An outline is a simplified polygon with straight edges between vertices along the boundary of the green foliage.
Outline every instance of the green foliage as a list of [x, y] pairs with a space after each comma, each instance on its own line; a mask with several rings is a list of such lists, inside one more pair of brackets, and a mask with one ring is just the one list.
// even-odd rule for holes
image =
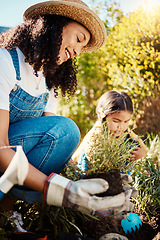
[[58, 234], [62, 232], [69, 233], [82, 234], [81, 231], [81, 227], [85, 224], [87, 223], [88, 219], [92, 218], [97, 219], [97, 218], [88, 215], [77, 211], [75, 211], [69, 208], [57, 207], [53, 206], [49, 206], [39, 202], [40, 203], [29, 204], [22, 201], [20, 201], [16, 203], [16, 207], [18, 211], [22, 213], [24, 223], [23, 227], [28, 231], [47, 234], [48, 236], [52, 238], [57, 239]]
[[134, 186], [138, 189], [139, 193], [138, 197], [136, 201], [137, 205], [137, 207], [140, 212], [143, 211], [148, 215], [152, 215], [153, 216], [157, 214], [160, 210], [160, 184], [159, 186], [160, 180], [160, 168], [155, 166], [151, 158], [146, 158], [144, 163], [143, 164], [143, 172], [142, 172], [137, 169], [136, 169], [134, 173], [135, 175], [134, 182]]
[[137, 207], [140, 212], [145, 212], [148, 216], [149, 219], [149, 215], [153, 216], [160, 212], [160, 156], [159, 152], [160, 146], [160, 139], [157, 135], [152, 141], [150, 139], [150, 146], [146, 158], [135, 163], [135, 167], [132, 175], [134, 178], [134, 186], [139, 190], [139, 194], [137, 200], [136, 198], [136, 203]]
[[[113, 89], [124, 91], [130, 95], [134, 103], [135, 113], [135, 118], [139, 118], [144, 111], [143, 105], [148, 103], [144, 101], [147, 96], [149, 96], [153, 99], [159, 93], [160, 87], [160, 30], [159, 15], [160, 7], [158, 6], [149, 11], [145, 11], [141, 8], [127, 16], [121, 16], [118, 23], [113, 28], [109, 29], [106, 44], [100, 49], [91, 53], [83, 53], [78, 59], [79, 74], [78, 75], [78, 89], [74, 98], [67, 103], [66, 102], [60, 102], [59, 113], [73, 119], [78, 125], [83, 137], [93, 125], [96, 118], [95, 110], [97, 101], [102, 94], [107, 91]], [[119, 8], [108, 7], [111, 16]], [[148, 130], [147, 127], [143, 127], [143, 134]], [[139, 124], [139, 130], [141, 127], [142, 120]], [[155, 126], [159, 125], [158, 121]], [[158, 117], [153, 119], [158, 120]], [[108, 14], [106, 10], [106, 16]]]
[[152, 138], [149, 138], [149, 143], [150, 147], [148, 153], [147, 152], [147, 157], [152, 159], [153, 163], [157, 166], [155, 167], [160, 167], [160, 136], [158, 135], [156, 135], [152, 141]]
[[160, 44], [159, 23], [159, 13], [160, 7], [157, 6], [152, 12], [145, 11], [141, 8], [134, 13], [130, 13], [128, 18], [124, 16], [121, 20], [121, 22], [114, 26], [109, 35], [104, 49], [104, 55], [106, 64], [106, 73], [108, 82], [111, 86], [116, 88], [125, 90], [130, 92], [130, 95], [134, 98], [136, 103], [137, 103], [143, 99], [148, 95], [153, 95], [155, 89], [159, 89], [159, 80], [160, 72], [159, 65], [160, 59], [159, 48]]
[[110, 26], [113, 25], [111, 26], [115, 25], [120, 22], [122, 18], [124, 15], [121, 9], [120, 8], [120, 4], [117, 3], [117, 2], [110, 0], [111, 1], [106, 1], [107, 13], [107, 19], [111, 20], [109, 21], [108, 21]]
[[121, 171], [127, 172], [127, 171], [131, 170], [133, 164], [130, 160], [131, 152], [135, 149], [136, 145], [133, 146], [133, 140], [128, 136], [128, 132], [123, 133], [122, 135], [117, 138], [115, 137], [111, 131], [107, 129], [104, 124], [103, 132], [102, 130], [101, 133], [97, 134], [93, 137], [92, 144], [88, 154], [89, 154], [89, 161], [87, 166], [87, 170], [84, 172], [88, 175], [95, 173], [102, 173], [110, 171], [114, 169], [118, 169]]
[[78, 165], [71, 160], [67, 165], [63, 171], [62, 174], [63, 176], [73, 181], [75, 181], [80, 180], [83, 173], [77, 166]]
[[[16, 210], [22, 214], [24, 223], [23, 227], [29, 231], [45, 233], [55, 238], [57, 237], [58, 233], [62, 232], [69, 232], [81, 234], [83, 224], [88, 224], [92, 217], [77, 211], [70, 209], [44, 205], [43, 203], [28, 204], [22, 201], [18, 201], [16, 204]], [[159, 161], [160, 137], [157, 136], [153, 138], [152, 135], [149, 139], [149, 149], [147, 157], [141, 160], [135, 162], [135, 164], [122, 167], [120, 165], [120, 169], [123, 170], [132, 169], [133, 173], [132, 176], [134, 180], [134, 185], [139, 191], [139, 196], [135, 201], [138, 211], [146, 213], [149, 216], [147, 217], [156, 215], [160, 210], [160, 174]], [[105, 151], [104, 153], [104, 157], [102, 157], [102, 161], [107, 158], [111, 156], [115, 158], [121, 158], [121, 150], [125, 157], [123, 160], [126, 161], [129, 156], [129, 150], [127, 144], [118, 146], [118, 142], [113, 141], [113, 137], [108, 143], [112, 143], [107, 150], [107, 156]], [[73, 180], [78, 180], [80, 177], [79, 172], [77, 168], [73, 163], [69, 163], [67, 167], [67, 173], [68, 174], [64, 175]], [[2, 240], [8, 240], [8, 230], [14, 231], [14, 226], [5, 225], [8, 227], [0, 230], [0, 236]], [[104, 146], [106, 150], [106, 144], [109, 138], [104, 137], [102, 144], [102, 147], [96, 150], [98, 154], [97, 156], [102, 154]], [[104, 164], [99, 164], [97, 160], [99, 169], [104, 169]], [[106, 136], [108, 136], [110, 132], [106, 132]], [[95, 217], [94, 219], [98, 221]], [[117, 163], [120, 164], [120, 161]], [[11, 223], [11, 220], [8, 221]], [[123, 137], [125, 138], [125, 134]], [[122, 165], [124, 164], [122, 161]]]

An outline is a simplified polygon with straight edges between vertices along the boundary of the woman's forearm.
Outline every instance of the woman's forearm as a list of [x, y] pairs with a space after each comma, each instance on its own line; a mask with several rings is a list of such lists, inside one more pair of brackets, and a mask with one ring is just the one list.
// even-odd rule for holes
[[[33, 165], [29, 164], [29, 170], [26, 178], [24, 182], [24, 185], [27, 187], [40, 192], [43, 193], [45, 180], [46, 180], [47, 176], [34, 167]], [[0, 149], [0, 171], [3, 172], [6, 170], [15, 154], [15, 151], [11, 148], [4, 148], [4, 143], [3, 146], [1, 144]]]
[[44, 189], [45, 180], [47, 179], [47, 175], [46, 175], [35, 168], [33, 165], [29, 164], [29, 169], [28, 174], [24, 183], [24, 185], [30, 188], [39, 192], [43, 193]]

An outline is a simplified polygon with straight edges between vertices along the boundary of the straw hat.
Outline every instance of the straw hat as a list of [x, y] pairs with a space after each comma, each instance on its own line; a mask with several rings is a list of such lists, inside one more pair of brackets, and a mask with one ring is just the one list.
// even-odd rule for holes
[[34, 18], [36, 16], [47, 14], [53, 14], [65, 16], [70, 18], [78, 22], [87, 28], [91, 34], [91, 38], [88, 44], [83, 48], [82, 52], [88, 52], [99, 49], [99, 48], [103, 46], [106, 41], [106, 30], [104, 25], [100, 18], [91, 10], [89, 8], [85, 3], [80, 0], [51, 0], [53, 1], [49, 1], [41, 2], [37, 4], [33, 5], [26, 9], [23, 15], [24, 21], [28, 19]]

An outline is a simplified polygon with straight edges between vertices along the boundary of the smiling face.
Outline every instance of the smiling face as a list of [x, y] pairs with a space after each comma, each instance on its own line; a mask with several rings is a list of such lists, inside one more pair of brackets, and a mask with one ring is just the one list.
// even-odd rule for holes
[[116, 137], [118, 137], [127, 130], [129, 126], [129, 122], [131, 118], [131, 112], [123, 110], [120, 111], [107, 116], [106, 119], [106, 120], [108, 123], [110, 131], [114, 133], [112, 134]]
[[72, 22], [65, 26], [62, 33], [62, 43], [60, 49], [59, 56], [58, 65], [60, 65], [64, 62], [71, 58], [73, 58], [81, 53], [83, 47], [87, 45], [90, 39], [90, 34], [88, 30], [83, 26], [80, 24], [76, 22]]

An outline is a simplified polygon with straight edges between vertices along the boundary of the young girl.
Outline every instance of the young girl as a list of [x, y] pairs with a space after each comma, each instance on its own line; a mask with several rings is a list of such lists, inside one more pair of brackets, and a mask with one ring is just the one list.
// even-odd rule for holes
[[[133, 111], [133, 107], [131, 99], [126, 93], [118, 91], [108, 91], [101, 96], [98, 103], [96, 110], [97, 115], [98, 119], [92, 129], [87, 133], [82, 142], [72, 157], [73, 161], [76, 161], [81, 170], [85, 171], [87, 167], [87, 163], [90, 159], [90, 150], [93, 143], [94, 145], [94, 136], [101, 132], [103, 122], [107, 122], [108, 127], [115, 137], [119, 137], [124, 132], [129, 130], [129, 124]], [[130, 158], [131, 161], [134, 161], [146, 156], [147, 151], [147, 147], [145, 146], [143, 142], [133, 131], [129, 131], [128, 137], [133, 139], [133, 141], [137, 142], [139, 146], [138, 145], [132, 153], [132, 155]]]

